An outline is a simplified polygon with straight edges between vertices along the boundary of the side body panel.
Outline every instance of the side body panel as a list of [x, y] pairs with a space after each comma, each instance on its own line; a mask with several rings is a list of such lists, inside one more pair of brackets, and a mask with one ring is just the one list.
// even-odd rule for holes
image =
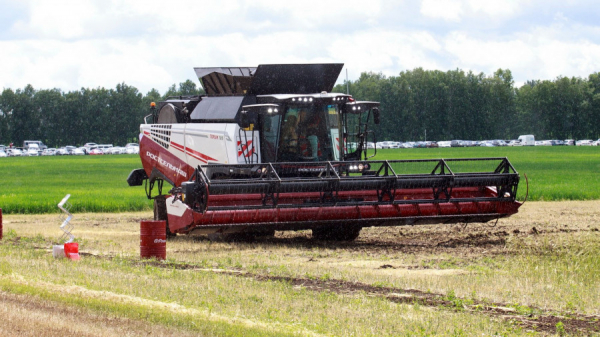
[[226, 164], [235, 164], [256, 163], [260, 162], [259, 139], [258, 132], [254, 132], [241, 130], [237, 124], [225, 123], [183, 123], [181, 124], [142, 124], [140, 128], [141, 132], [140, 143], [140, 156], [147, 175], [151, 178], [153, 169], [160, 171], [168, 181], [179, 187], [183, 181], [188, 181], [197, 167], [211, 163]]

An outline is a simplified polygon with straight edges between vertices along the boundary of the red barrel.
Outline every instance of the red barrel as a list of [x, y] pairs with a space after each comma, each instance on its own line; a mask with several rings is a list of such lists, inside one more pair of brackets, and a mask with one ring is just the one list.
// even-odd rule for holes
[[0, 240], [2, 239], [3, 235], [2, 217], [2, 210], [0, 207]]
[[142, 220], [140, 226], [140, 258], [151, 258], [153, 257], [164, 260], [166, 257], [166, 221], [162, 220], [154, 221], [156, 220]]

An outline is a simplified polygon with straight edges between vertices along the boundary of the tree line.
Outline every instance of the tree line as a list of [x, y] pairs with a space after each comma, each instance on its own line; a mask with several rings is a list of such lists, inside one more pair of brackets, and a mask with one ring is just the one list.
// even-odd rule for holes
[[[379, 140], [440, 140], [463, 139], [473, 140], [492, 139], [515, 139], [521, 134], [534, 134], [537, 139], [598, 139], [600, 135], [600, 73], [591, 74], [587, 79], [559, 77], [554, 80], [530, 81], [516, 89], [510, 70], [499, 69], [491, 76], [458, 70], [444, 71], [417, 68], [389, 77], [373, 72], [362, 73], [359, 79], [335, 86], [334, 92], [349, 92], [358, 100], [381, 101], [381, 124], [375, 127]], [[22, 89], [4, 89], [0, 96], [0, 144], [14, 143], [18, 147], [25, 140], [41, 140], [49, 146], [80, 145], [89, 142], [122, 144], [137, 141], [139, 125], [149, 113], [150, 102], [159, 101], [171, 96], [203, 94], [202, 90], [191, 79], [177, 85], [173, 84], [162, 96], [155, 88], [144, 95], [135, 88], [122, 83], [111, 89], [100, 88], [66, 92], [56, 89], [35, 90], [30, 84]]]
[[36, 90], [30, 84], [22, 89], [4, 89], [0, 95], [0, 144], [21, 146], [24, 140], [41, 140], [50, 147], [70, 145], [82, 145], [87, 142], [123, 144], [138, 141], [139, 127], [144, 117], [150, 113], [150, 102], [157, 102], [171, 96], [190, 95], [198, 95], [204, 93], [191, 79], [177, 85], [173, 84], [163, 96], [155, 89], [150, 90], [146, 95], [142, 95], [136, 88], [123, 83], [117, 85], [115, 89], [98, 88], [94, 89], [83, 88], [78, 91], [63, 92], [59, 89], [50, 89]]
[[359, 79], [335, 86], [335, 92], [348, 92], [357, 99], [381, 102], [381, 124], [375, 127], [379, 140], [398, 140], [402, 141], [463, 139], [468, 140], [501, 139], [515, 139], [522, 134], [534, 134], [537, 139], [599, 139], [600, 133], [600, 73], [591, 74], [587, 79], [559, 77], [554, 80], [530, 81], [516, 89], [510, 70], [499, 69], [491, 76], [458, 70], [444, 71], [417, 69], [402, 72], [397, 76], [388, 77], [375, 73], [362, 73]]

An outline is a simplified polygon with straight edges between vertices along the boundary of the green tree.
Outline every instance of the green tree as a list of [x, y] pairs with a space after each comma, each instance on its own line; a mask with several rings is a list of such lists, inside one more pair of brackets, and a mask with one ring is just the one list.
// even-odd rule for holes
[[31, 137], [36, 140], [42, 140], [47, 146], [56, 146], [57, 144], [56, 139], [60, 137], [63, 132], [63, 125], [59, 122], [63, 120], [62, 116], [65, 112], [65, 99], [62, 92], [58, 89], [52, 89], [48, 90], [41, 90], [37, 91], [33, 100], [35, 108], [40, 111], [40, 131], [39, 138]]
[[17, 146], [21, 146], [24, 140], [33, 138], [36, 139], [40, 137], [41, 131], [40, 111], [34, 106], [34, 98], [36, 91], [31, 85], [27, 85], [24, 89], [18, 89], [14, 92], [9, 89], [3, 91], [2, 98], [2, 110], [8, 114], [8, 136], [9, 142], [13, 142]]
[[194, 81], [188, 79], [184, 82], [180, 82], [178, 86], [175, 84], [171, 85], [162, 97], [163, 100], [169, 97], [186, 96], [190, 96], [201, 95], [205, 93], [203, 89], [198, 87]]

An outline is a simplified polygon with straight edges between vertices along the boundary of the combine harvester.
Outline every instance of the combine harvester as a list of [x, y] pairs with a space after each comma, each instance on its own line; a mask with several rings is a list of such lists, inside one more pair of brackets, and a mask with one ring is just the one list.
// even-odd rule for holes
[[[174, 97], [155, 105], [141, 126], [140, 153], [143, 168], [132, 171], [127, 180], [130, 186], [146, 185], [147, 198], [154, 199], [154, 216], [156, 220], [167, 220], [168, 235], [191, 233], [221, 235], [230, 239], [274, 234], [275, 230], [312, 230], [313, 237], [320, 240], [355, 240], [363, 227], [450, 223], [485, 222], [515, 214], [521, 204], [515, 200], [520, 177], [507, 158], [368, 161], [377, 149], [367, 149], [367, 141], [377, 141], [369, 126], [380, 123], [379, 102], [356, 101], [348, 94], [330, 93], [344, 64], [287, 65], [261, 65], [256, 68], [194, 68], [207, 94], [202, 96]], [[173, 187], [163, 194], [164, 181]]]

